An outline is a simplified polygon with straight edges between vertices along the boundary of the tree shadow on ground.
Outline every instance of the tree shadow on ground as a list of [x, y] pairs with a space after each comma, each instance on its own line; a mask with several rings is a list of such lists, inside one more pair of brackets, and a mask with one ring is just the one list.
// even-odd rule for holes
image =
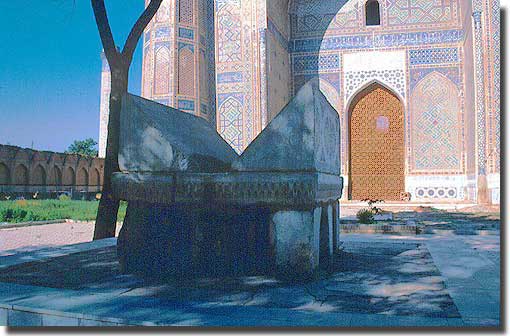
[[398, 220], [413, 220], [420, 226], [422, 233], [440, 233], [444, 231], [449, 231], [458, 235], [473, 235], [480, 234], [480, 231], [492, 231], [493, 235], [499, 233], [500, 227], [500, 212], [477, 212], [451, 211], [441, 210], [424, 207], [416, 211], [398, 213], [395, 217]]
[[[143, 279], [120, 273], [115, 246], [77, 253], [42, 261], [30, 262], [6, 268], [0, 275], [0, 282], [72, 290], [78, 295], [85, 293], [96, 295], [110, 295], [115, 302], [133, 302], [137, 300], [156, 300], [159, 305], [176, 309], [180, 307], [215, 310], [219, 309], [278, 308], [298, 312], [328, 313], [332, 312], [434, 317], [456, 317], [460, 316], [429, 253], [424, 245], [413, 243], [373, 243], [369, 245], [344, 242], [343, 250], [336, 255], [329, 269], [323, 272], [319, 278], [307, 283], [283, 283], [269, 276], [249, 276], [245, 277], [181, 279], [176, 278], [154, 279]], [[79, 300], [73, 303], [70, 297], [64, 300], [75, 309], [82, 304]]]

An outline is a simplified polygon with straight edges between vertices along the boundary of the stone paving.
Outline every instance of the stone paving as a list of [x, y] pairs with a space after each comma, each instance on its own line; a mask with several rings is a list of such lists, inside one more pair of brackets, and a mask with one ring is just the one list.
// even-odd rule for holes
[[[311, 282], [294, 284], [283, 283], [271, 278], [258, 276], [222, 279], [182, 279], [144, 280], [119, 274], [115, 251], [115, 239], [17, 253], [0, 257], [0, 324], [19, 325], [157, 325], [192, 326], [223, 326], [394, 327], [500, 327], [500, 255], [499, 226], [494, 219], [483, 227], [491, 233], [479, 234], [481, 230], [468, 230], [470, 234], [457, 235], [455, 230], [439, 230], [434, 233], [411, 236], [369, 235], [341, 235], [341, 247], [330, 269], [322, 271], [318, 278]], [[456, 225], [467, 217], [454, 217], [449, 225]], [[438, 218], [426, 217], [438, 223], [447, 220], [445, 216]], [[475, 222], [464, 224], [465, 228], [480, 225]]]
[[[29, 226], [3, 229], [0, 224], [0, 256], [12, 255], [23, 252], [40, 250], [42, 248], [55, 248], [59, 246], [89, 242], [93, 239], [94, 226], [94, 222], [67, 222], [37, 226]], [[117, 234], [120, 229], [120, 224], [117, 229]]]

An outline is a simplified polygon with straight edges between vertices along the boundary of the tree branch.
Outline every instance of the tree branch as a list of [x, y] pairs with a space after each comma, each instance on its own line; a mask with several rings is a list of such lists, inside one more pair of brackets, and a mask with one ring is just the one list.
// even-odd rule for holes
[[116, 47], [113, 36], [110, 26], [104, 2], [104, 0], [91, 0], [92, 7], [93, 9], [96, 22], [106, 57], [110, 66], [117, 62], [118, 60], [119, 53]]
[[139, 18], [133, 27], [127, 39], [122, 52], [122, 55], [127, 64], [131, 63], [133, 55], [139, 40], [142, 35], [145, 28], [149, 23], [152, 19], [158, 10], [163, 0], [151, 0], [149, 4]]

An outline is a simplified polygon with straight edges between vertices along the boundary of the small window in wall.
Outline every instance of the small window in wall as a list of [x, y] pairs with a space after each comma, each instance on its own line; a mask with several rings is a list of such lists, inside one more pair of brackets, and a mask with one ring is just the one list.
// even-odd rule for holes
[[366, 21], [366, 25], [369, 26], [375, 26], [380, 25], [380, 6], [378, 1], [376, 0], [369, 0], [368, 2], [367, 0], [365, 7]]
[[389, 118], [385, 116], [378, 116], [376, 119], [376, 130], [382, 132], [387, 132], [389, 128]]

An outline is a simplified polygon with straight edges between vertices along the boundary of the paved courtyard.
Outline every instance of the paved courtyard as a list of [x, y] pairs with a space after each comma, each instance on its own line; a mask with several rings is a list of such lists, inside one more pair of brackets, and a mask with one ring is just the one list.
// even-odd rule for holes
[[0, 260], [0, 324], [33, 325], [63, 324], [70, 325], [155, 325], [196, 326], [263, 326], [286, 327], [292, 326], [343, 327], [498, 327], [500, 322], [500, 262], [499, 219], [496, 215], [436, 212], [427, 216], [413, 215], [423, 225], [424, 234], [413, 236], [365, 235], [341, 235], [341, 246], [329, 270], [324, 270], [313, 282], [288, 284], [269, 277], [246, 277], [222, 279], [185, 279], [145, 280], [119, 274], [115, 251], [116, 239], [56, 247], [42, 247], [23, 252], [5, 253]]

